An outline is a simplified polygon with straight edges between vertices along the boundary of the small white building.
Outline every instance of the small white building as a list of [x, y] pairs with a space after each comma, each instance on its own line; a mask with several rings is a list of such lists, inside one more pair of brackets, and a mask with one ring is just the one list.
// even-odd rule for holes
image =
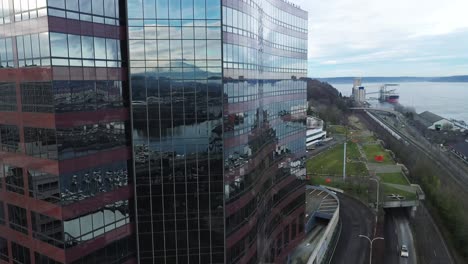
[[417, 116], [418, 121], [421, 123], [429, 129], [434, 130], [442, 130], [447, 126], [451, 127], [451, 131], [452, 130], [458, 129], [457, 128], [454, 123], [446, 119], [431, 112], [427, 111], [425, 111]]
[[308, 118], [307, 116], [307, 122], [306, 143], [306, 147], [309, 148], [322, 141], [326, 138], [327, 133], [323, 129], [324, 124], [323, 120], [322, 120], [318, 118], [309, 116]]

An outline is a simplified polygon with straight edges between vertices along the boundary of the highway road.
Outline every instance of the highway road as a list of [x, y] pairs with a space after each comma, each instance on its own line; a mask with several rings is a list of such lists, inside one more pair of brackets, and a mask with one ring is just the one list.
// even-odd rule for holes
[[[386, 247], [385, 252], [385, 263], [392, 264], [398, 263], [401, 264], [417, 264], [417, 254], [412, 231], [410, 225], [406, 212], [402, 209], [391, 209], [386, 211], [385, 236]], [[401, 248], [402, 245], [406, 245], [409, 253], [409, 257], [405, 258], [400, 256]]]
[[[342, 223], [342, 228], [338, 243], [333, 257], [331, 263], [338, 264], [367, 264], [369, 257], [369, 242], [363, 238], [359, 238], [359, 234], [370, 236], [372, 236], [374, 225], [374, 214], [370, 209], [360, 202], [343, 194], [337, 194], [340, 200], [340, 219]], [[378, 241], [374, 243], [381, 243]]]

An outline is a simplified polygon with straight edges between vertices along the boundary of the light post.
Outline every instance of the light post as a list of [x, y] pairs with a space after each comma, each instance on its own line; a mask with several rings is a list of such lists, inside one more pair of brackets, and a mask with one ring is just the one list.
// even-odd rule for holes
[[379, 199], [379, 180], [374, 178], [370, 178], [369, 180], [372, 180], [376, 182], [377, 184], [377, 199], [376, 210], [378, 214]]
[[368, 236], [363, 235], [359, 235], [360, 236], [358, 237], [365, 238], [369, 241], [370, 245], [370, 251], [369, 264], [372, 264], [372, 252], [373, 242], [376, 240], [384, 240], [384, 238], [382, 237], [375, 237], [375, 238], [371, 240]]

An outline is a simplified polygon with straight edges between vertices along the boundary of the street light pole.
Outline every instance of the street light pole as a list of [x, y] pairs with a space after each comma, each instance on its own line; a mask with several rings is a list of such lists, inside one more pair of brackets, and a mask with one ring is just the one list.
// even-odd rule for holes
[[365, 238], [369, 241], [370, 245], [370, 251], [369, 264], [372, 264], [372, 252], [373, 242], [376, 240], [384, 240], [384, 238], [382, 237], [375, 237], [375, 238], [371, 240], [368, 236], [363, 235], [359, 235], [360, 236], [358, 237]]
[[370, 178], [370, 180], [372, 180], [376, 182], [377, 184], [377, 199], [376, 210], [378, 214], [379, 199], [380, 195], [379, 197], [379, 188], [380, 190], [379, 186], [379, 182], [378, 180], [374, 178]]

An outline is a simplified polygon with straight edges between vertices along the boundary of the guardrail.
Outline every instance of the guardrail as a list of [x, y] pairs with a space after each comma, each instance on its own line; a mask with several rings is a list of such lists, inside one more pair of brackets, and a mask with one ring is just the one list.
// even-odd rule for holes
[[323, 185], [319, 185], [319, 187], [323, 188], [336, 192], [340, 193], [344, 193], [345, 192], [341, 189], [336, 188], [328, 186]]
[[404, 207], [409, 207], [418, 206], [419, 204], [419, 200], [413, 200], [409, 201], [385, 201], [383, 204], [383, 208], [387, 208]]
[[330, 243], [333, 239], [334, 234], [339, 221], [339, 208], [340, 204], [337, 196], [325, 188], [320, 188], [323, 189], [339, 203], [330, 221], [327, 226], [325, 231], [322, 237], [317, 244], [317, 246], [312, 253], [309, 258], [307, 263], [310, 264], [320, 263], [324, 260], [327, 253], [330, 249], [329, 247]]

